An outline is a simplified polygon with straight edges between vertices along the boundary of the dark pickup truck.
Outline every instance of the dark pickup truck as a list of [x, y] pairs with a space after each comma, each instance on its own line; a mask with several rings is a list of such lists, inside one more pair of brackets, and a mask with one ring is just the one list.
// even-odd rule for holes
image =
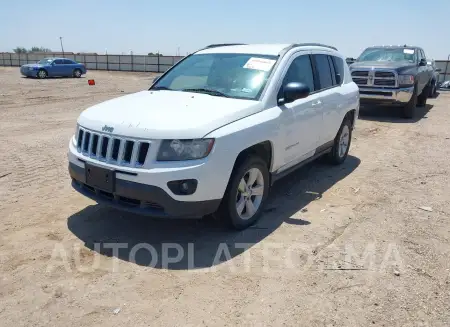
[[393, 105], [402, 107], [402, 116], [406, 118], [413, 118], [416, 106], [425, 106], [427, 98], [430, 93], [431, 82], [433, 74], [432, 69], [427, 63], [426, 57], [422, 48], [414, 46], [377, 46], [366, 48], [356, 61], [349, 66], [353, 80], [359, 87], [360, 91], [360, 100], [362, 105], [367, 104]]

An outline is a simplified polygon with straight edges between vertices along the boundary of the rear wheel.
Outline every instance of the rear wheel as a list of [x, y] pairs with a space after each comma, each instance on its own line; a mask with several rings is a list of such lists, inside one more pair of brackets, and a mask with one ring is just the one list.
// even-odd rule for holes
[[47, 77], [47, 73], [44, 69], [40, 69], [37, 74], [37, 77], [41, 79], [43, 79]]
[[75, 69], [73, 73], [73, 77], [78, 78], [80, 78], [82, 74], [81, 70], [79, 69]]
[[402, 108], [402, 115], [405, 119], [406, 118], [410, 119], [414, 117], [416, 107], [418, 100], [417, 90], [417, 86], [415, 86], [414, 89], [413, 93], [410, 100], [405, 107]]
[[337, 165], [343, 163], [345, 160], [347, 158], [351, 142], [352, 128], [352, 124], [350, 118], [345, 118], [335, 138], [333, 146], [331, 151], [329, 155], [329, 161], [333, 164]]
[[233, 228], [239, 230], [245, 229], [253, 224], [260, 218], [269, 190], [269, 173], [267, 163], [259, 157], [255, 156], [250, 156], [233, 170], [227, 189], [219, 209], [216, 215], [228, 225]]

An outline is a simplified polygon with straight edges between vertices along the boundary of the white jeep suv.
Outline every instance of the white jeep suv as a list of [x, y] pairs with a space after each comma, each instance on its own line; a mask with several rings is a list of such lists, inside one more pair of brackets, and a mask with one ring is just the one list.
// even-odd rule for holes
[[150, 89], [110, 100], [86, 109], [79, 117], [75, 134], [69, 143], [69, 169], [74, 189], [100, 203], [142, 214], [159, 217], [201, 217], [213, 213], [224, 219], [234, 228], [243, 229], [252, 224], [260, 217], [272, 183], [305, 163], [325, 154], [336, 164], [342, 163], [348, 155], [351, 137], [359, 111], [359, 91], [352, 79], [344, 57], [333, 47], [314, 43], [260, 45], [228, 44], [211, 45], [186, 57], [154, 81]]

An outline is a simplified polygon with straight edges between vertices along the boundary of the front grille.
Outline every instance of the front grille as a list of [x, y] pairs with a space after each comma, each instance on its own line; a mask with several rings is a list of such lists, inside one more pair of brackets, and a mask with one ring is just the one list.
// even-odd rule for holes
[[365, 78], [353, 78], [353, 81], [358, 85], [367, 85], [368, 78], [367, 80], [367, 78], [363, 79]]
[[351, 75], [354, 76], [356, 76], [367, 77], [369, 72], [367, 71], [352, 71]]
[[106, 134], [98, 133], [79, 128], [77, 138], [77, 148], [78, 152], [85, 156], [102, 161], [119, 165], [137, 167], [142, 167], [146, 160], [150, 146], [150, 142], [144, 142], [139, 140], [135, 140], [127, 138], [123, 138]]
[[395, 78], [395, 74], [391, 72], [377, 71], [375, 71], [375, 78]]
[[78, 186], [91, 193], [105, 200], [117, 203], [124, 206], [130, 207], [134, 207], [144, 209], [148, 209], [154, 211], [159, 211], [162, 215], [165, 210], [163, 206], [157, 203], [127, 197], [113, 193], [106, 192], [102, 190], [97, 189], [91, 186], [81, 182], [75, 181]]
[[392, 87], [396, 85], [396, 81], [395, 80], [385, 79], [375, 79], [374, 81], [374, 85], [379, 86], [392, 86]]
[[397, 82], [396, 73], [393, 71], [383, 71], [385, 70], [380, 71], [367, 69], [368, 70], [359, 70], [351, 72], [352, 78], [355, 83], [360, 86], [366, 86], [371, 87], [375, 86], [380, 87], [386, 87], [391, 88], [397, 86]]

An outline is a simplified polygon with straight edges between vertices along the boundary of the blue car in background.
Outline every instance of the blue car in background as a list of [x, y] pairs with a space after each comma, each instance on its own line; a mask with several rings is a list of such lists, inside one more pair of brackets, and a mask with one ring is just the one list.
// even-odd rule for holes
[[48, 77], [64, 76], [80, 78], [84, 73], [85, 75], [87, 71], [85, 66], [72, 60], [64, 58], [45, 58], [34, 64], [29, 64], [21, 66], [20, 71], [22, 75], [29, 77], [37, 77], [42, 79]]

